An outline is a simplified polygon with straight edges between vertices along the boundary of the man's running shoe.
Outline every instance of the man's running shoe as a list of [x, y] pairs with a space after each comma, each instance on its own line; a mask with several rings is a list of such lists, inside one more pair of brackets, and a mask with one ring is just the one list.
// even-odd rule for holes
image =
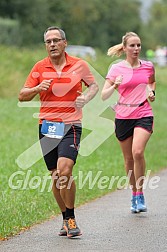
[[61, 230], [60, 228], [59, 236], [67, 236], [67, 233], [65, 228], [64, 228], [66, 220], [63, 220], [63, 224]]
[[131, 203], [131, 212], [134, 213], [138, 213], [139, 211], [137, 209], [137, 197], [136, 196], [132, 196]]
[[71, 238], [74, 237], [82, 235], [80, 230], [76, 223], [75, 219], [74, 218], [70, 218], [65, 221], [64, 229], [65, 229], [67, 233], [67, 237]]
[[143, 195], [137, 195], [137, 210], [140, 212], [147, 212], [147, 208], [145, 204], [145, 200]]

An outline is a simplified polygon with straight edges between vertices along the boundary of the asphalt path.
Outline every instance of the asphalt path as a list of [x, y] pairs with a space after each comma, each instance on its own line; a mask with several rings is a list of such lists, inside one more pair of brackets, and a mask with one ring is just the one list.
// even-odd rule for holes
[[66, 237], [60, 237], [57, 235], [63, 220], [60, 215], [53, 219], [32, 227], [28, 230], [8, 240], [0, 242], [0, 252], [43, 252], [72, 251], [76, 252], [83, 251], [98, 251], [103, 252], [107, 251], [118, 252], [167, 252], [167, 169], [166, 169], [155, 175], [161, 179], [158, 183], [152, 183], [158, 187], [151, 190], [150, 185], [146, 186], [145, 196], [148, 209], [148, 213], [130, 214], [130, 190], [128, 189], [118, 190], [114, 192], [90, 202], [76, 209], [76, 216], [77, 222], [81, 229], [83, 234], [82, 236], [76, 238], [70, 239]]

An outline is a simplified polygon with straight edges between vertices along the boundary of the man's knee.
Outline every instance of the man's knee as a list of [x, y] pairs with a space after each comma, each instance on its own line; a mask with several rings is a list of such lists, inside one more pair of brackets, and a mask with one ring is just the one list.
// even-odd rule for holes
[[57, 172], [59, 176], [60, 177], [65, 176], [69, 178], [71, 175], [72, 177], [72, 172], [74, 164], [74, 161], [70, 159], [66, 158], [61, 158], [63, 157], [59, 158], [58, 163]]

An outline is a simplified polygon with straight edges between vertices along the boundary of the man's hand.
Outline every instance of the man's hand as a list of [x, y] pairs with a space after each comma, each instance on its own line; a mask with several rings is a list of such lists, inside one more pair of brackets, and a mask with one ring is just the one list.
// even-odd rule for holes
[[81, 108], [84, 107], [85, 103], [86, 105], [86, 100], [84, 94], [82, 92], [78, 91], [76, 92], [80, 94], [76, 99], [75, 103], [77, 108]]
[[44, 80], [38, 85], [32, 88], [25, 87], [24, 86], [21, 90], [19, 94], [19, 97], [18, 98], [20, 102], [27, 101], [29, 101], [33, 99], [36, 95], [42, 91], [47, 91], [49, 88], [53, 79], [48, 79], [50, 80]]
[[42, 91], [47, 91], [48, 90], [50, 86], [52, 81], [54, 80], [52, 79], [48, 79], [50, 80], [44, 80], [37, 86], [36, 87], [36, 91], [40, 93]]

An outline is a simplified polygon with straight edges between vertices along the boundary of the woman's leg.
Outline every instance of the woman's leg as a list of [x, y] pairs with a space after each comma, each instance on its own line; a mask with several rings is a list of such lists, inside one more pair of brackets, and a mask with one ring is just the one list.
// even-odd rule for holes
[[130, 175], [129, 180], [131, 187], [133, 192], [136, 193], [136, 183], [134, 173], [134, 162], [132, 152], [132, 146], [133, 138], [132, 136], [123, 141], [119, 141], [124, 158], [124, 164], [127, 175], [129, 174]]
[[145, 171], [145, 162], [144, 153], [146, 145], [151, 135], [151, 133], [150, 133], [144, 129], [139, 127], [136, 127], [134, 130], [132, 148], [132, 152], [134, 163], [134, 172], [136, 183], [136, 188], [138, 192], [142, 192], [143, 188], [144, 179]]
[[145, 172], [145, 164], [144, 153], [146, 145], [151, 135], [151, 133], [150, 133], [144, 129], [139, 127], [136, 127], [134, 130], [133, 141], [132, 147], [132, 151], [134, 163], [134, 172], [136, 183], [136, 187], [137, 191], [136, 196], [137, 207], [136, 208], [138, 212], [146, 212], [147, 210], [147, 208], [145, 204], [145, 201], [143, 193], [143, 187]]
[[130, 137], [123, 141], [120, 141], [120, 145], [123, 153], [125, 166], [126, 172], [128, 176], [129, 174], [129, 182], [131, 186], [132, 191], [131, 206], [131, 211], [132, 213], [136, 213], [138, 212], [137, 207], [137, 203], [136, 190], [137, 192], [136, 186], [136, 182], [134, 172], [134, 162], [132, 152], [132, 150], [133, 136]]

